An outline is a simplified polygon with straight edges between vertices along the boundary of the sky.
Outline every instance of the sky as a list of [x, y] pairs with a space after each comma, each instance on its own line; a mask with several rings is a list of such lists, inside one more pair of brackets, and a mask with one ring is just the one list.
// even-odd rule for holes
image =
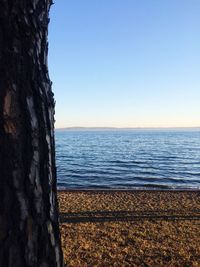
[[86, 127], [191, 127], [200, 126], [200, 0], [84, 0], [56, 0], [50, 11], [49, 40], [49, 70], [56, 102], [56, 128], [79, 126]]

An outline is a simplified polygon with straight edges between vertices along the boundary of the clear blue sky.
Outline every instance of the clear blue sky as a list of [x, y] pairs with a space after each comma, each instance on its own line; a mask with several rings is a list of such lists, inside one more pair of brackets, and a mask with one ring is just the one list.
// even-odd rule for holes
[[49, 68], [56, 100], [56, 127], [83, 126], [147, 127], [153, 127], [200, 126], [200, 0], [56, 0], [50, 12], [49, 47]]

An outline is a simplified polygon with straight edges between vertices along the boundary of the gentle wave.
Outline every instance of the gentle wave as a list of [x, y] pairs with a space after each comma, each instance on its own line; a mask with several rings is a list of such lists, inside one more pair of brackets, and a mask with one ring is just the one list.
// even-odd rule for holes
[[200, 132], [143, 132], [114, 132], [56, 132], [56, 155], [57, 165], [58, 187], [71, 188], [113, 188], [117, 189], [128, 188], [164, 188], [168, 189], [189, 188], [199, 188], [200, 182]]

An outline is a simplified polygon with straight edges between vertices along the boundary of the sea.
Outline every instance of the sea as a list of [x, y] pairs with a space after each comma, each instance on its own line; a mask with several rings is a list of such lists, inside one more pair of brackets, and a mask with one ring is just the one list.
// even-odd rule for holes
[[87, 130], [65, 131], [60, 130], [55, 132], [56, 150], [57, 178], [57, 185], [59, 189], [146, 189], [165, 189], [179, 189], [200, 189], [200, 130], [95, 130]]

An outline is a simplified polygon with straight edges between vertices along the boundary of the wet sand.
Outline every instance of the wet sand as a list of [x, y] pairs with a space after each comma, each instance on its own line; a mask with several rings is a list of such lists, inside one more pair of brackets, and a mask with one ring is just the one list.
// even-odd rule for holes
[[66, 265], [75, 267], [94, 266], [174, 266], [200, 266], [200, 191], [59, 191], [59, 199], [62, 242], [64, 256]]

